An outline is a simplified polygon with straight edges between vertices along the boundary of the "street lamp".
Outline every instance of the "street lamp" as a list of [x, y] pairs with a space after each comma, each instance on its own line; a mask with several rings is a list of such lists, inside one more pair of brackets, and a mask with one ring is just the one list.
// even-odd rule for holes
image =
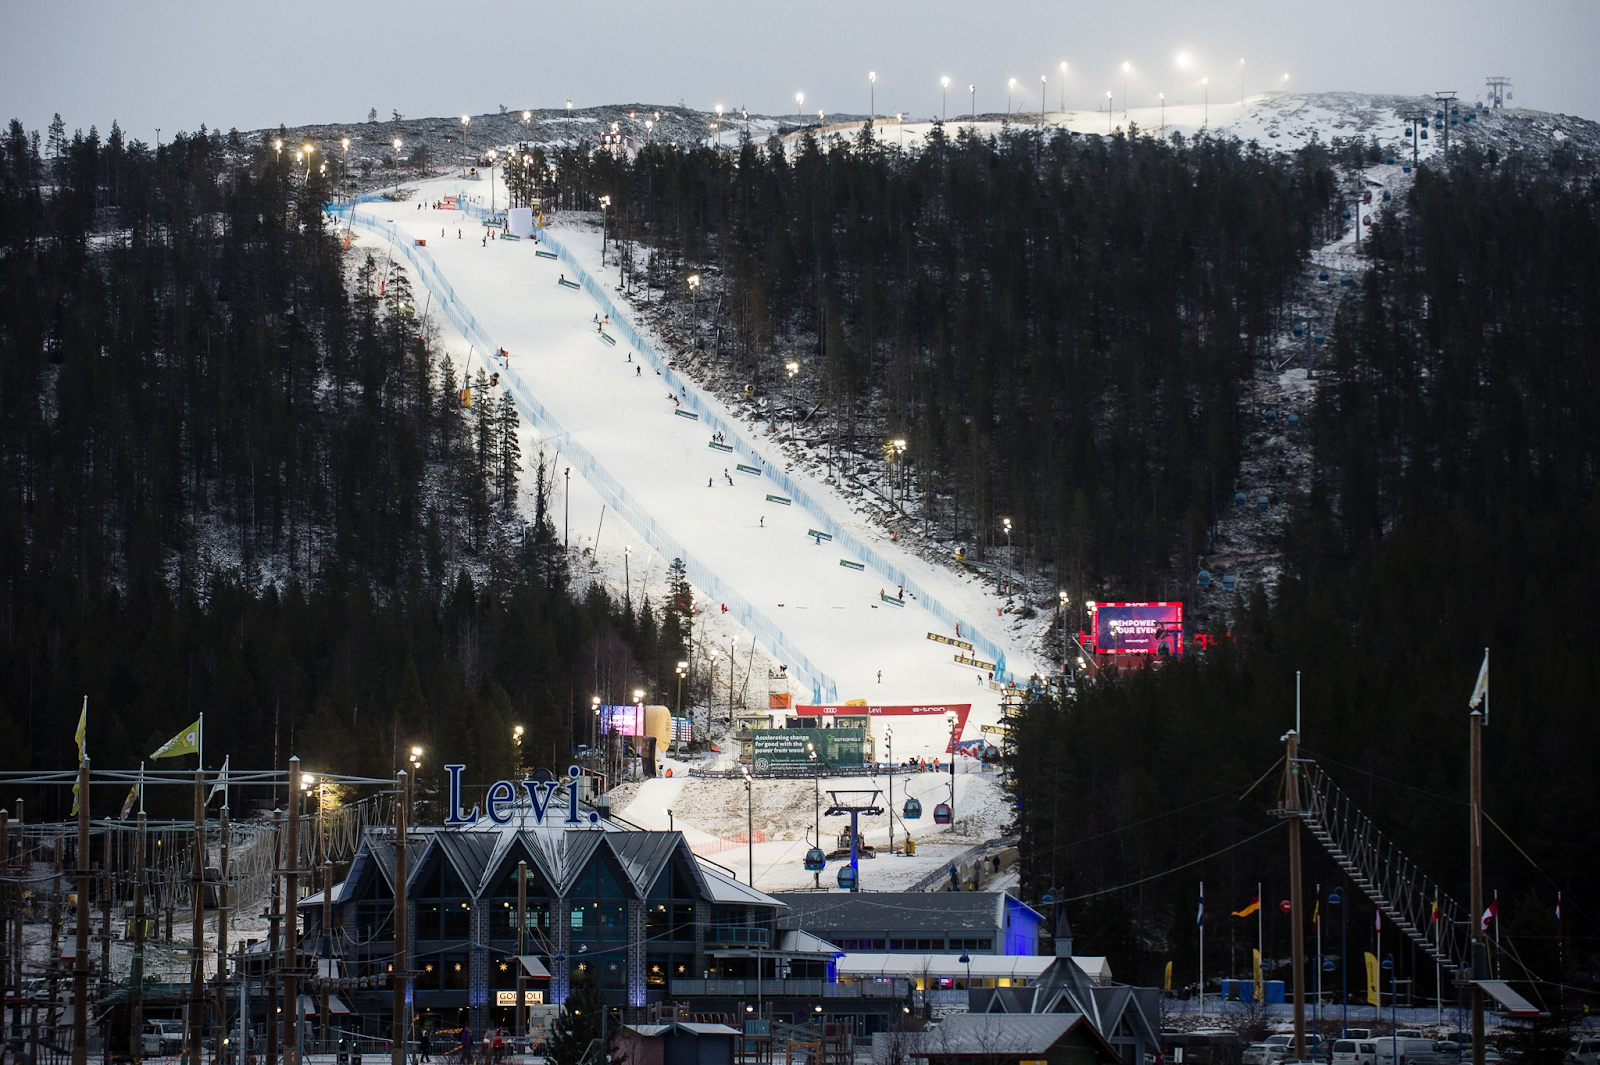
[[869, 124], [875, 122], [875, 92], [876, 72], [869, 72]]
[[797, 107], [797, 118], [802, 126], [804, 123], [804, 113], [803, 109], [804, 97], [804, 92], [797, 92], [795, 96]]
[[1112, 132], [1113, 90], [1106, 90], [1106, 106], [1108, 118], [1108, 137]]
[[521, 772], [522, 762], [522, 741], [524, 734], [524, 728], [521, 724], [513, 726], [512, 736], [516, 754], [516, 767], [518, 772]]
[[1380, 967], [1388, 971], [1391, 981], [1391, 1004], [1392, 1052], [1395, 1056], [1391, 1059], [1399, 1062], [1398, 1051], [1397, 997], [1397, 968], [1393, 955], [1385, 955]]
[[947, 91], [950, 84], [950, 78], [944, 75], [941, 79], [941, 123], [947, 119]]
[[687, 282], [692, 294], [692, 318], [697, 326], [697, 305], [698, 289], [700, 285], [700, 278], [698, 274], [692, 274], [687, 278]]
[[[1003, 526], [1007, 541], [1007, 553], [1008, 563], [1012, 561], [1012, 542], [1011, 538], [1012, 528], [1012, 523], [1010, 517], [1006, 517], [1002, 519]], [[1008, 589], [1007, 593], [1009, 596], [1009, 580], [1007, 580]], [[1013, 564], [1010, 569], [1015, 569]]]
[[747, 851], [748, 859], [747, 880], [753, 888], [753, 799], [752, 778], [749, 771], [746, 767], [743, 771], [743, 781], [747, 797]]
[[736, 652], [737, 636], [730, 637], [729, 699], [728, 722], [731, 729], [733, 723], [733, 711], [734, 683], [736, 671]]
[[791, 399], [790, 411], [791, 419], [791, 441], [794, 437], [796, 431], [795, 386], [795, 379], [800, 369], [800, 362], [791, 359], [785, 365], [785, 370], [789, 380]]
[[1124, 85], [1124, 120], [1126, 125], [1128, 119], [1128, 81], [1131, 70], [1131, 64], [1128, 62], [1123, 62], [1122, 69]]
[[606, 238], [608, 222], [609, 207], [611, 204], [611, 197], [608, 195], [603, 195], [599, 198], [599, 202], [602, 208], [602, 260], [601, 265], [604, 266], [604, 259]]
[[395, 194], [398, 198], [398, 183], [399, 155], [402, 145], [401, 139], [397, 138], [392, 142], [395, 154]]
[[1240, 73], [1240, 103], [1243, 104], [1245, 96], [1244, 87], [1244, 76], [1245, 58], [1239, 59]]
[[490, 174], [491, 200], [491, 219], [495, 212], [495, 185], [494, 170], [497, 154], [495, 150], [491, 148], [487, 152]]
[[1016, 79], [1013, 77], [1008, 80], [1007, 93], [1007, 117], [1011, 116], [1012, 108], [1012, 97], [1016, 84]]
[[1059, 109], [1061, 113], [1065, 114], [1064, 98], [1065, 86], [1065, 82], [1068, 70], [1068, 62], [1062, 61], [1059, 68], [1061, 73]]
[[1042, 74], [1040, 78], [1041, 88], [1041, 106], [1039, 114], [1039, 124], [1041, 129], [1044, 121], [1045, 111], [1045, 97], [1047, 82], [1047, 76]]
[[348, 156], [349, 138], [345, 137], [341, 140], [343, 151], [343, 158], [341, 178], [341, 184], [347, 183], [348, 179]]
[[[675, 671], [678, 681], [678, 712], [677, 716], [681, 719], [683, 715], [683, 683], [688, 671], [688, 661], [680, 661], [676, 664]], [[678, 723], [674, 722], [673, 730], [675, 739], [680, 735]], [[681, 754], [681, 739], [676, 745], [676, 753]]]
[[[470, 123], [470, 118], [467, 114], [463, 114], [460, 120], [463, 127], [463, 149], [468, 149], [468, 143], [467, 134]], [[463, 177], [466, 177], [466, 164], [464, 163]]]
[[904, 500], [904, 462], [903, 457], [907, 447], [907, 441], [902, 438], [897, 438], [891, 441], [896, 463], [896, 481], [899, 482], [899, 487], [902, 507]]
[[1066, 608], [1070, 601], [1068, 594], [1064, 589], [1058, 592], [1060, 606], [1060, 615], [1062, 631], [1062, 651], [1063, 661], [1062, 672], [1066, 673], [1068, 658], [1068, 634], [1066, 616]]

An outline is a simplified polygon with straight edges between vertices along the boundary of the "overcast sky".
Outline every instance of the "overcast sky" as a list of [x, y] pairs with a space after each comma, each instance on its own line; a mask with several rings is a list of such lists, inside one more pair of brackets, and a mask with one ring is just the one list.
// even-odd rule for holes
[[[1122, 95], [1122, 63], [1130, 63], [1129, 104], [1198, 97], [1198, 78], [1209, 75], [1214, 99], [1238, 94], [1242, 58], [1245, 89], [1419, 93], [1453, 89], [1474, 100], [1489, 74], [1513, 78], [1516, 105], [1600, 119], [1600, 0], [1145, 0], [1141, 2], [884, 0], [624, 2], [613, 0], [352, 3], [347, 0], [3, 0], [6, 41], [0, 79], [5, 114], [41, 131], [58, 110], [70, 129], [109, 128], [113, 118], [144, 140], [205, 124], [221, 129], [363, 119], [370, 108], [417, 117], [533, 107], [639, 102], [793, 113], [795, 93], [804, 91], [806, 111], [868, 111], [868, 71], [877, 71], [876, 110], [930, 116], [940, 109], [939, 78], [951, 77], [950, 113], [967, 110], [967, 84], [976, 84], [979, 111], [1004, 111], [1008, 78], [1018, 79], [1016, 109], [1037, 110], [1042, 73], [1050, 110], [1059, 105], [1063, 60], [1067, 107], [1092, 107], [1108, 88]], [[1193, 59], [1185, 71], [1174, 62], [1179, 52]]]

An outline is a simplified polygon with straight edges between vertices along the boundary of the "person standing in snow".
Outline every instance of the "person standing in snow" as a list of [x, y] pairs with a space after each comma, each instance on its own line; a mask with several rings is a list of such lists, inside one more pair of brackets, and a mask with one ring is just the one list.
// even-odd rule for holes
[[882, 677], [882, 671], [880, 668], [877, 672], [877, 683], [881, 685]]

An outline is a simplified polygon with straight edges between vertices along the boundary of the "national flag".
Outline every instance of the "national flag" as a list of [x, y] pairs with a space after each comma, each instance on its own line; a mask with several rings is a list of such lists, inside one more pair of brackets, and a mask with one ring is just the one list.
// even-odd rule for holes
[[131, 788], [118, 816], [118, 820], [126, 820], [130, 815], [137, 800], [139, 787], [136, 782]]
[[1312, 918], [1312, 924], [1315, 926], [1320, 923], [1320, 897], [1314, 905], [1314, 908]]
[[185, 728], [150, 755], [151, 759], [167, 758], [199, 753], [199, 735], [200, 723], [198, 719], [195, 723]]
[[1488, 694], [1489, 678], [1489, 664], [1488, 649], [1486, 648], [1483, 660], [1469, 702], [1469, 708], [1476, 709], [1484, 702]]
[[1200, 887], [1200, 891], [1196, 917], [1196, 923], [1197, 927], [1203, 930], [1204, 924], [1204, 904], [1203, 883]]
[[225, 758], [217, 780], [206, 799], [206, 805], [221, 791], [224, 795], [224, 806], [226, 806], [226, 790], [228, 782], [228, 772], [230, 756]]
[[1247, 917], [1256, 913], [1260, 908], [1260, 897], [1258, 893], [1241, 909], [1237, 911], [1232, 911], [1232, 915], [1236, 917]]
[[1439, 905], [1436, 898], [1431, 904], [1430, 926], [1437, 924], [1439, 917]]
[[[79, 762], [80, 767], [86, 759], [87, 697], [85, 696], [83, 706], [75, 733], [75, 740], [78, 748]], [[78, 815], [80, 810], [80, 783], [76, 778], [72, 788], [73, 801], [71, 812], [72, 817]]]
[[1496, 897], [1489, 905], [1483, 913], [1480, 919], [1480, 931], [1487, 931], [1490, 921], [1498, 919], [1498, 901]]

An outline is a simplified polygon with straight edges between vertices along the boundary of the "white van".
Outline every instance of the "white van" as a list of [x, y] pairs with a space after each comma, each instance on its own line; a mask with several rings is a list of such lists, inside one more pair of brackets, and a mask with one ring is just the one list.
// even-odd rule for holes
[[1443, 1058], [1432, 1039], [1398, 1036], [1386, 1038], [1380, 1037], [1372, 1041], [1375, 1045], [1377, 1056], [1377, 1065], [1441, 1065]]
[[1377, 1050], [1375, 1042], [1368, 1040], [1346, 1039], [1338, 1039], [1333, 1042], [1332, 1048], [1331, 1065], [1377, 1065]]

